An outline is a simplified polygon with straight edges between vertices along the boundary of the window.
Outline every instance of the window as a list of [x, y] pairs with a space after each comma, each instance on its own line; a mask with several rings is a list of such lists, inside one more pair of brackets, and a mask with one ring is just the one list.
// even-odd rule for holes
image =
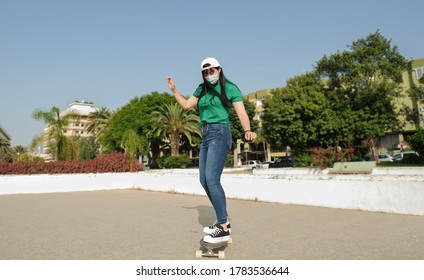
[[415, 68], [414, 71], [415, 69], [417, 79], [419, 79], [423, 76], [424, 72], [424, 67], [419, 67], [421, 68]]
[[256, 104], [256, 106], [262, 106], [263, 104], [263, 100], [264, 100], [262, 97], [261, 99], [257, 99]]

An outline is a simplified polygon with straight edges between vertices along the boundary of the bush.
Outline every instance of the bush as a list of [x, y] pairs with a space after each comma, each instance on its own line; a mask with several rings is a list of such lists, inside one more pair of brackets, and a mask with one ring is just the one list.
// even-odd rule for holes
[[418, 164], [424, 162], [423, 157], [421, 156], [419, 156], [414, 153], [407, 153], [403, 155], [403, 159], [400, 161], [407, 163], [414, 164]]
[[164, 168], [186, 168], [190, 162], [188, 155], [180, 155], [178, 156], [171, 156], [167, 157], [164, 159], [162, 164]]
[[420, 166], [424, 166], [424, 162], [422, 161], [418, 161], [410, 162], [403, 160], [399, 161], [387, 162], [380, 162], [378, 165], [381, 167], [405, 167]]
[[294, 157], [295, 159], [294, 163], [294, 167], [306, 167], [313, 166], [314, 160], [314, 159], [310, 152], [303, 152], [301, 153], [295, 153]]
[[[65, 161], [43, 162], [16, 162], [10, 163], [0, 162], [0, 175], [11, 174], [19, 175], [28, 174], [26, 175], [35, 174], [58, 174], [81, 173], [95, 173], [118, 172], [129, 172], [130, 168], [128, 159], [126, 155], [118, 152], [115, 152], [103, 155], [96, 159], [84, 161]], [[134, 171], [139, 171], [143, 170], [142, 167], [138, 161], [134, 161], [133, 167]]]
[[234, 165], [233, 166], [234, 162], [234, 156], [230, 155], [227, 155], [226, 161], [225, 163], [225, 167], [233, 167]]
[[313, 165], [316, 165], [323, 169], [330, 167], [333, 167], [334, 163], [337, 162], [351, 161], [355, 150], [354, 148], [347, 148], [343, 149], [340, 147], [331, 147], [326, 148], [314, 148], [310, 149], [310, 151], [314, 160]]
[[419, 131], [409, 137], [408, 136], [408, 141], [414, 151], [418, 152], [419, 156], [420, 154], [421, 159], [424, 159], [424, 129], [420, 129]]

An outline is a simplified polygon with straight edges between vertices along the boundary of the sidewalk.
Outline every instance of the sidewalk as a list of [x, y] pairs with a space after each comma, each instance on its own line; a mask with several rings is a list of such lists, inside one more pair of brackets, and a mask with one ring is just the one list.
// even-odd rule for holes
[[[195, 259], [195, 251], [200, 248], [199, 242], [203, 235], [202, 228], [211, 224], [215, 219], [212, 207], [205, 196], [199, 196], [132, 190], [8, 195], [0, 196], [0, 260], [34, 260], [39, 259], [52, 260], [59, 259], [70, 260], [186, 260]], [[324, 259], [329, 260], [358, 260], [390, 259], [397, 260], [424, 259], [424, 216], [418, 216], [355, 211], [239, 200], [228, 200], [228, 209], [232, 219], [233, 243], [225, 249], [226, 259], [239, 260], [304, 260]]]

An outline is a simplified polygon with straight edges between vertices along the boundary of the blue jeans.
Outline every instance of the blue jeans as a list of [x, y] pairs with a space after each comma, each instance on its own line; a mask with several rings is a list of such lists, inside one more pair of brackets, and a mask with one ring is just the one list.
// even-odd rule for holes
[[227, 223], [228, 216], [226, 204], [226, 196], [223, 188], [221, 184], [221, 175], [223, 171], [226, 159], [232, 144], [232, 136], [230, 127], [222, 124], [206, 124], [201, 127], [202, 133], [202, 142], [199, 155], [199, 168], [200, 182], [213, 206], [219, 224]]

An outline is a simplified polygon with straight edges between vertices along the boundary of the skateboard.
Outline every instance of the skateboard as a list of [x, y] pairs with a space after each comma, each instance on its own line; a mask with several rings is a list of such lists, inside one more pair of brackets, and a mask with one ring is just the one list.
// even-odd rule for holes
[[231, 237], [228, 241], [224, 241], [217, 243], [212, 243], [204, 242], [202, 237], [200, 241], [200, 246], [201, 246], [199, 250], [196, 250], [196, 257], [197, 259], [201, 259], [203, 257], [218, 257], [218, 259], [225, 259], [225, 254], [224, 250], [227, 245], [232, 243], [232, 239]]

